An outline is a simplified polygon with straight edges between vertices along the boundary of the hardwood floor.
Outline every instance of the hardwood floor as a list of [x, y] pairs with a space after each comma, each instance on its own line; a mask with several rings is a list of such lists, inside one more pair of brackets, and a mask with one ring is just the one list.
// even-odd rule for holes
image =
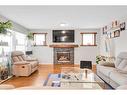
[[[43, 85], [44, 80], [46, 79], [49, 73], [60, 73], [61, 68], [60, 70], [61, 66], [59, 65], [54, 65], [56, 66], [51, 65], [47, 64], [49, 65], [45, 64], [43, 65], [39, 65], [39, 67], [38, 71], [37, 71], [28, 77], [14, 77], [11, 79], [5, 82], [4, 84], [9, 84], [13, 85], [17, 88], [18, 87], [30, 86], [35, 85]], [[74, 65], [61, 65], [64, 66], [74, 66]], [[76, 66], [78, 65], [75, 65], [75, 67]]]
[[60, 73], [61, 71], [61, 67], [69, 67], [67, 66], [74, 67], [79, 67], [79, 65], [56, 65], [54, 66], [50, 64], [50, 65], [45, 64], [43, 65], [39, 65], [39, 67], [38, 71], [37, 71], [28, 77], [14, 77], [7, 81], [2, 84], [9, 84], [14, 85], [17, 89], [18, 87], [31, 86], [36, 86], [43, 85], [43, 83], [47, 77], [49, 73]]

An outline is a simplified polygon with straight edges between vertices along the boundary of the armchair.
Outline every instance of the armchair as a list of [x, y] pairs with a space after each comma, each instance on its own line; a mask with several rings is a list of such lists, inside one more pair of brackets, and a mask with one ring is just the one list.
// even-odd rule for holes
[[12, 59], [12, 74], [16, 76], [28, 76], [32, 74], [32, 73], [38, 69], [38, 63], [39, 63], [37, 59], [35, 58], [29, 58], [29, 59], [25, 57], [24, 53], [20, 51], [14, 51], [14, 53], [13, 51], [11, 55]]

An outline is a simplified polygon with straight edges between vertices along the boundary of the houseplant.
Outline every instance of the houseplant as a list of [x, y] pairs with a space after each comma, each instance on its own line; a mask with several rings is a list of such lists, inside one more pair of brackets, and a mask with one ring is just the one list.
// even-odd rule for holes
[[6, 22], [0, 22], [0, 34], [6, 34], [7, 33], [7, 29], [11, 29], [12, 28], [12, 24], [9, 20]]
[[29, 40], [33, 40], [34, 37], [32, 32], [29, 32], [27, 36], [27, 37]]
[[100, 61], [106, 61], [106, 57], [104, 56], [99, 55], [97, 56], [96, 57], [96, 62], [98, 65]]

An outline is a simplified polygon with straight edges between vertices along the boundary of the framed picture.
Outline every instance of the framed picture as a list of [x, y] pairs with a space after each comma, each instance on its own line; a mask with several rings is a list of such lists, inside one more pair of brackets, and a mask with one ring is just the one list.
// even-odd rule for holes
[[123, 21], [120, 25], [120, 31], [122, 31], [126, 29], [126, 23], [124, 22]]
[[104, 35], [108, 33], [107, 32], [108, 26], [106, 26], [102, 28], [103, 33]]
[[114, 32], [110, 32], [110, 38], [114, 38], [115, 36], [114, 37]]
[[114, 30], [114, 37], [119, 37], [120, 35], [120, 30], [116, 30], [115, 32]]

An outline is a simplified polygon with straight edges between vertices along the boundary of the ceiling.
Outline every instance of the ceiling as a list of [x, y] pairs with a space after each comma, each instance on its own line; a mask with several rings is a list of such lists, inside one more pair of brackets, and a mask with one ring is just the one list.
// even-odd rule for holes
[[[127, 16], [127, 6], [0, 6], [0, 15], [2, 15], [11, 20], [29, 29], [46, 29], [59, 28], [57, 29], [64, 28], [99, 28], [111, 22], [111, 21], [119, 19]], [[65, 23], [67, 25], [65, 26], [60, 26], [61, 23]]]

